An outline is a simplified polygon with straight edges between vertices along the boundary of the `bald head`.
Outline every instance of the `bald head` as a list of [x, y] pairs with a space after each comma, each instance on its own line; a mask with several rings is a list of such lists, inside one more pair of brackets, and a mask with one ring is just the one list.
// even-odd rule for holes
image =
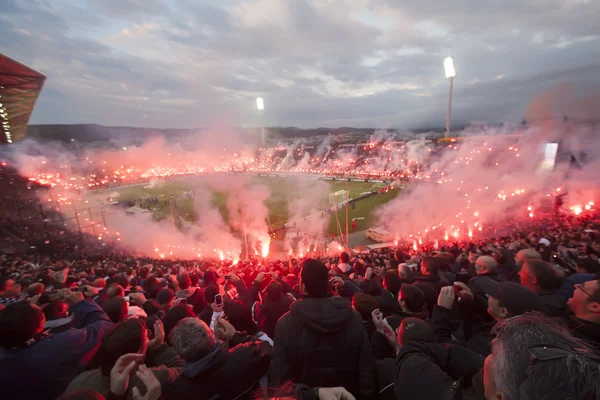
[[518, 268], [521, 268], [525, 262], [525, 261], [530, 260], [541, 260], [542, 258], [540, 254], [536, 250], [532, 249], [523, 249], [518, 252], [515, 258], [515, 263]]
[[498, 265], [496, 259], [490, 256], [482, 256], [478, 257], [475, 263], [475, 269], [478, 275], [496, 273]]

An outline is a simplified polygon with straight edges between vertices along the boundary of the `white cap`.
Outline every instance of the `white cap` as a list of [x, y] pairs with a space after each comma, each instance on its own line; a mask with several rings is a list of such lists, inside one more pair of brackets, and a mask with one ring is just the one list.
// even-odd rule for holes
[[550, 246], [550, 242], [549, 240], [545, 238], [541, 238], [539, 241], [539, 244], [542, 244], [546, 246]]

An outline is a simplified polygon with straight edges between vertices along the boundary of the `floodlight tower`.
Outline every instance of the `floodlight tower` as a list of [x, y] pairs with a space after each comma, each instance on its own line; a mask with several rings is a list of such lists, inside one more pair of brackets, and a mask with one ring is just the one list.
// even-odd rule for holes
[[264, 111], [264, 101], [262, 97], [257, 97], [256, 100], [256, 107], [260, 114], [261, 128], [262, 145], [265, 146], [265, 142], [264, 123], [264, 117], [263, 119]]
[[447, 112], [446, 118], [446, 122], [445, 137], [449, 137], [450, 133], [451, 104], [452, 102], [453, 80], [456, 75], [456, 72], [453, 59], [450, 57], [446, 57], [444, 60], [444, 64], [445, 74], [446, 78], [449, 78], [450, 82], [449, 96]]

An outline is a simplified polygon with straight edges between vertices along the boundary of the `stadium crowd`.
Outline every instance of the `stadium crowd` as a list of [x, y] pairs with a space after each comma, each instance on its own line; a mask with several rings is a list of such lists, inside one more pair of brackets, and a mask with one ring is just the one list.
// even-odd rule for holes
[[[256, 258], [233, 265], [231, 261], [205, 261], [144, 258], [64, 232], [53, 234], [31, 225], [48, 237], [28, 236], [49, 246], [24, 246], [24, 251], [0, 255], [0, 398], [5, 399], [281, 399], [600, 399], [600, 215], [592, 212], [580, 216], [548, 215], [526, 223], [510, 219], [498, 227], [497, 235], [475, 240], [424, 243], [416, 249], [409, 243], [359, 254], [344, 252], [334, 258], [315, 255], [271, 262]], [[25, 211], [16, 222], [3, 214], [3, 223], [12, 224], [3, 236], [16, 238], [28, 220]]]

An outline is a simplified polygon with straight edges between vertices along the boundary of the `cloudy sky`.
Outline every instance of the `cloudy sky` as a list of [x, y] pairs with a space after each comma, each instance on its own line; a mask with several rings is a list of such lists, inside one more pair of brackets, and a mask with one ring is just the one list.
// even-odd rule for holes
[[456, 59], [457, 76], [454, 84], [453, 122], [460, 123], [473, 120], [494, 122], [521, 119], [533, 95], [565, 82], [578, 90], [596, 90], [600, 81], [600, 0], [455, 0], [451, 1], [401, 0], [2, 0], [0, 19], [0, 51], [46, 74], [48, 78], [30, 123], [97, 123], [106, 125], [187, 128], [218, 124], [257, 126], [261, 123], [253, 102], [257, 95], [265, 98], [264, 124], [306, 127], [341, 126], [396, 128], [443, 126], [448, 93], [448, 82], [444, 77], [442, 58], [451, 55]]

